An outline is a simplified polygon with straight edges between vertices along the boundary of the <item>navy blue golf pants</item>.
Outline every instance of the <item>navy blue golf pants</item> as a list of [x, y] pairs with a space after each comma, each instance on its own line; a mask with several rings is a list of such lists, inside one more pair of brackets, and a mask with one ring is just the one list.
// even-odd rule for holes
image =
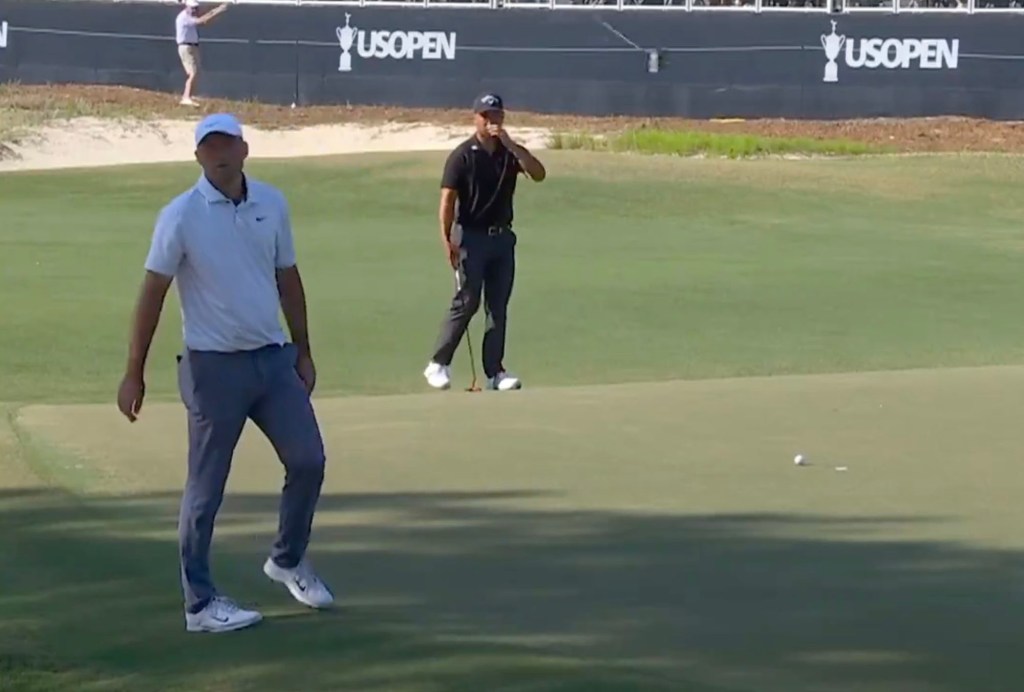
[[314, 513], [324, 477], [325, 453], [319, 428], [307, 390], [296, 370], [297, 348], [290, 343], [283, 346], [272, 345], [252, 351], [230, 353], [187, 351], [178, 358], [178, 387], [188, 415], [188, 476], [180, 507], [179, 534], [181, 577], [187, 611], [199, 613], [216, 593], [210, 569], [209, 557], [216, 516], [220, 508], [235, 449], [247, 420], [252, 420], [270, 441], [284, 467], [285, 477], [280, 503], [278, 534], [270, 555], [281, 567], [292, 568], [301, 561], [308, 545]]

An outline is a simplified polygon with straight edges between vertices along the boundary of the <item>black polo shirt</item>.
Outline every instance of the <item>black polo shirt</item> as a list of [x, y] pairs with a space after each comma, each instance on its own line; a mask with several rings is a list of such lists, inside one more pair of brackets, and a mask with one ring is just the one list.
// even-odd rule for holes
[[441, 187], [454, 188], [458, 194], [457, 222], [464, 228], [469, 229], [511, 225], [513, 218], [513, 198], [518, 176], [523, 170], [517, 158], [499, 141], [493, 154], [488, 152], [474, 135], [455, 148], [449, 155], [444, 168]]

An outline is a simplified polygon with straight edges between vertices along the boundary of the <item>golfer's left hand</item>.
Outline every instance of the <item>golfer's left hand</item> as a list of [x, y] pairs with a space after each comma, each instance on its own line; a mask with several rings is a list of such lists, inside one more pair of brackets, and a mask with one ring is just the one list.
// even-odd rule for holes
[[310, 395], [315, 388], [316, 380], [316, 371], [312, 356], [303, 354], [298, 357], [296, 364], [296, 370], [302, 380], [306, 386], [307, 391]]

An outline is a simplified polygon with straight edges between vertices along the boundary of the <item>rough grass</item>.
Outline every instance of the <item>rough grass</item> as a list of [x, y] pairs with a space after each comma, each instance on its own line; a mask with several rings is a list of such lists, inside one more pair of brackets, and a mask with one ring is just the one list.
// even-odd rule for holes
[[0, 142], [15, 143], [27, 136], [33, 128], [59, 120], [87, 117], [148, 119], [159, 117], [160, 113], [148, 109], [134, 108], [129, 104], [109, 102], [81, 97], [62, 97], [58, 90], [49, 92], [35, 90], [30, 93], [23, 91], [18, 84], [0, 84]]
[[775, 137], [741, 133], [723, 133], [669, 130], [654, 128], [632, 128], [618, 134], [598, 135], [587, 133], [555, 133], [551, 138], [550, 146], [554, 149], [564, 149], [686, 156], [704, 155], [717, 157], [738, 158], [779, 155], [835, 155], [848, 156], [887, 152], [888, 148], [846, 139], [815, 139], [807, 137]]

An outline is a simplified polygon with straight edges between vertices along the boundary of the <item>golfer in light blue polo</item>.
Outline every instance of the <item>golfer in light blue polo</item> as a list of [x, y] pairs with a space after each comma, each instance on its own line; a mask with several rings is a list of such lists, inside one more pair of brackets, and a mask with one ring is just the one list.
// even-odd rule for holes
[[[143, 404], [145, 363], [169, 287], [176, 278], [183, 320], [184, 352], [177, 358], [180, 395], [187, 412], [189, 442], [187, 483], [182, 498], [179, 523], [180, 563], [188, 632], [223, 632], [241, 629], [261, 621], [261, 615], [216, 592], [209, 564], [210, 543], [237, 442], [247, 421], [251, 419], [272, 443], [285, 469], [277, 538], [262, 569], [269, 578], [285, 585], [299, 602], [316, 609], [331, 605], [334, 597], [327, 585], [316, 575], [305, 555], [324, 476], [325, 452], [310, 398], [316, 377], [309, 343], [304, 289], [297, 266], [287, 201], [281, 192], [242, 173], [248, 150], [239, 120], [229, 114], [212, 114], [201, 121], [195, 130], [196, 158], [203, 171], [196, 184], [160, 210], [145, 265], [145, 275], [135, 311], [127, 368], [118, 393], [118, 409], [134, 423]], [[279, 322], [279, 308], [284, 314], [292, 338], [289, 343]]]

